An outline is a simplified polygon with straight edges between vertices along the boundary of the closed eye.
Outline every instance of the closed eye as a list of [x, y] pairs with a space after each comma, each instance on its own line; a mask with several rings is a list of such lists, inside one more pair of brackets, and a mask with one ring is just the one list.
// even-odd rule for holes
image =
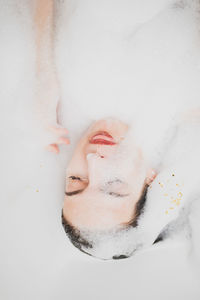
[[126, 188], [127, 188], [127, 184], [119, 179], [116, 178], [116, 179], [108, 181], [104, 186], [100, 188], [100, 191], [108, 195], [110, 195], [116, 197], [125, 197], [129, 196], [129, 193], [127, 193], [123, 194], [117, 191], [113, 192], [115, 191], [111, 191], [109, 190], [113, 189], [115, 190], [120, 188], [120, 190]]
[[88, 180], [84, 178], [77, 176], [72, 175], [68, 177], [67, 187], [67, 191], [64, 193], [68, 196], [72, 196], [80, 193], [84, 191], [88, 184]]
[[[100, 192], [114, 197], [121, 198], [129, 196], [129, 193], [123, 194], [117, 192], [109, 191], [108, 188], [109, 185], [109, 189], [112, 185], [118, 184], [116, 185], [123, 184], [123, 182], [122, 181], [118, 179], [113, 179], [115, 180], [109, 181], [105, 184], [108, 186], [105, 188], [105, 186], [101, 188], [100, 187]], [[67, 196], [71, 196], [76, 195], [83, 192], [86, 186], [85, 184], [87, 180], [82, 178], [78, 176], [72, 176], [74, 175], [70, 176], [69, 175], [69, 180], [70, 179], [75, 182], [78, 181], [83, 184], [85, 185], [81, 187], [80, 189], [81, 185], [78, 189], [70, 191], [66, 191], [65, 193]]]
[[130, 195], [128, 194], [123, 194], [112, 192], [105, 192], [106, 194], [116, 197], [126, 197]]
[[88, 179], [84, 177], [76, 176], [72, 175], [67, 178], [71, 179], [73, 182], [73, 180], [77, 180], [81, 181], [85, 183], [88, 183]]
[[81, 178], [76, 176], [69, 176], [70, 179], [75, 180], [81, 180]]

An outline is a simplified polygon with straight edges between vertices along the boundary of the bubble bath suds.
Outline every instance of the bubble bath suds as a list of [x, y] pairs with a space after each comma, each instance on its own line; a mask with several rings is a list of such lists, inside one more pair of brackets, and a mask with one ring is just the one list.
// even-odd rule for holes
[[[138, 299], [200, 299], [199, 280], [199, 254], [200, 246], [199, 233], [200, 207], [198, 199], [199, 191], [199, 124], [187, 122], [177, 128], [176, 126], [182, 112], [199, 106], [200, 84], [200, 58], [199, 31], [200, 21], [198, 1], [144, 0], [87, 0], [81, 1], [75, 0], [55, 1], [56, 12], [54, 33], [55, 65], [60, 86], [60, 97], [59, 120], [69, 131], [71, 144], [68, 148], [62, 147], [59, 157], [45, 151], [43, 147], [48, 138], [34, 113], [35, 101], [38, 92], [35, 75], [35, 51], [32, 1], [1, 1], [0, 21], [1, 61], [1, 156], [1, 177], [2, 181], [0, 219], [1, 248], [0, 253], [1, 272], [0, 298], [4, 300], [15, 299], [43, 300], [66, 299], [128, 299], [134, 297]], [[144, 242], [144, 248], [128, 260], [102, 262], [85, 255], [73, 247], [67, 239], [61, 225], [60, 215], [64, 196], [66, 165], [78, 140], [92, 122], [105, 117], [118, 118], [128, 123], [132, 129], [130, 133], [142, 147], [147, 160], [159, 169], [159, 175], [150, 189], [144, 217], [140, 219], [140, 230], [138, 245]], [[149, 246], [162, 228], [169, 237], [164, 242]], [[106, 254], [113, 245], [110, 239], [106, 248], [98, 249]], [[45, 106], [48, 102], [44, 93]]]

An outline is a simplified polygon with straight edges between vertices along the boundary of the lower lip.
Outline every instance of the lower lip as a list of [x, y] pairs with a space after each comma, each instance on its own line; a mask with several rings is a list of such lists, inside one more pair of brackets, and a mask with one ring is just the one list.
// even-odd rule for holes
[[106, 132], [100, 132], [96, 134], [89, 140], [90, 145], [91, 144], [108, 145], [116, 145], [112, 136]]

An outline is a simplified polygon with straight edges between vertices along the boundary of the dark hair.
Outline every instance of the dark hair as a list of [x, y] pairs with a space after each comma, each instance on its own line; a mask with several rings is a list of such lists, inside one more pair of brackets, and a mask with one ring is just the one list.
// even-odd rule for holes
[[62, 224], [66, 234], [67, 234], [73, 245], [78, 248], [78, 249], [82, 251], [82, 246], [84, 246], [86, 248], [91, 248], [93, 247], [91, 243], [82, 237], [79, 230], [72, 225], [68, 223], [68, 221], [64, 218], [63, 211], [62, 209]]
[[[64, 218], [63, 211], [62, 209], [62, 216], [61, 214], [63, 229], [64, 227], [65, 232], [69, 238], [73, 245], [81, 251], [89, 255], [92, 255], [82, 249], [82, 247], [86, 248], [87, 249], [91, 249], [93, 248], [93, 244], [89, 241], [84, 238], [81, 235], [80, 231], [72, 225], [68, 223], [68, 221]], [[137, 227], [138, 225], [138, 220], [144, 209], [144, 206], [146, 201], [146, 197], [148, 189], [148, 185], [146, 183], [141, 194], [141, 195], [136, 205], [136, 208], [133, 219], [127, 224], [127, 227]], [[129, 257], [124, 255], [120, 255], [118, 256], [114, 255], [112, 259], [121, 259]]]
[[143, 213], [145, 204], [146, 202], [146, 198], [148, 190], [148, 186], [149, 187], [146, 183], [143, 188], [142, 193], [137, 203], [136, 202], [136, 207], [134, 216], [133, 219], [127, 224], [130, 225], [132, 227], [137, 227], [138, 225], [138, 220], [141, 214]]

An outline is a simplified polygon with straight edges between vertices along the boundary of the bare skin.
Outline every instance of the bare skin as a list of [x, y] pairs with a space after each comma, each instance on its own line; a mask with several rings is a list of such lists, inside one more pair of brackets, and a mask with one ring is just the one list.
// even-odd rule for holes
[[[158, 174], [146, 162], [141, 147], [136, 144], [134, 140], [127, 141], [131, 146], [131, 151], [126, 153], [126, 149], [122, 148], [126, 155], [124, 156], [116, 155], [120, 149], [120, 145], [127, 137], [128, 125], [118, 120], [108, 119], [110, 120], [100, 120], [91, 125], [80, 140], [75, 150], [67, 169], [66, 178], [66, 194], [64, 202], [63, 211], [64, 216], [67, 221], [76, 228], [92, 230], [98, 230], [111, 229], [117, 226], [128, 224], [134, 217], [136, 205], [142, 193], [144, 185], [150, 185]], [[180, 114], [176, 123], [190, 122], [196, 120], [200, 121], [200, 109], [195, 109]], [[95, 143], [91, 144], [91, 138], [97, 132], [108, 132], [114, 139], [106, 138], [106, 144], [101, 142], [105, 137], [98, 135]], [[113, 139], [115, 143], [112, 143]]]
[[[130, 157], [125, 156], [116, 158], [120, 144], [126, 137], [128, 129], [128, 125], [116, 119], [106, 119], [95, 122], [85, 133], [79, 142], [75, 150], [67, 169], [66, 184], [66, 193], [63, 210], [64, 216], [68, 222], [78, 228], [91, 229], [96, 229], [100, 230], [114, 228], [115, 226], [127, 224], [134, 216], [135, 208], [136, 204], [140, 197], [145, 184], [150, 184], [156, 176], [156, 172], [147, 165], [142, 154], [142, 149], [137, 145], [133, 141], [131, 150]], [[95, 140], [90, 138], [99, 132], [108, 133], [114, 139], [98, 134]], [[110, 173], [107, 177], [107, 172]]]
[[40, 122], [42, 122], [45, 128], [51, 132], [55, 140], [55, 141], [46, 147], [47, 150], [55, 153], [59, 153], [59, 146], [65, 144], [63, 145], [68, 145], [70, 143], [69, 138], [65, 135], [68, 135], [68, 130], [62, 127], [58, 122], [57, 117], [57, 113], [60, 95], [59, 94], [59, 86], [57, 78], [53, 61], [53, 5], [53, 0], [37, 0], [35, 3], [35, 13], [34, 17], [35, 29], [36, 57], [36, 76], [38, 80], [37, 108], [36, 107], [37, 112], [40, 117]]
[[[132, 151], [129, 155], [127, 165], [127, 157], [116, 157], [120, 145], [126, 137], [128, 129], [128, 125], [118, 120], [111, 120], [101, 120], [92, 124], [88, 131], [84, 133], [75, 150], [71, 160], [67, 169], [66, 180], [66, 193], [63, 210], [64, 216], [68, 222], [78, 228], [95, 229], [109, 229], [119, 225], [127, 224], [134, 216], [136, 204], [142, 193], [144, 185], [149, 185], [156, 177], [156, 171], [146, 164], [142, 149], [132, 141]], [[59, 96], [59, 90], [58, 81], [54, 70], [53, 61], [52, 45], [53, 29], [53, 0], [37, 0], [35, 13], [36, 35], [36, 48], [37, 52], [36, 67], [36, 72], [40, 86], [38, 96], [39, 109], [43, 112], [43, 107], [45, 112], [48, 116], [45, 120], [45, 126], [55, 135], [55, 141], [46, 147], [50, 152], [59, 153], [59, 146], [63, 144], [69, 145], [69, 140], [67, 137], [68, 131], [57, 123], [56, 111], [57, 111]], [[199, 110], [193, 110], [182, 115], [181, 121], [187, 121], [200, 116]], [[90, 142], [95, 133], [100, 131], [109, 134], [103, 137], [101, 133], [96, 138], [95, 143]], [[106, 177], [107, 171], [112, 170], [111, 174]], [[50, 110], [46, 111], [50, 106]]]
[[[132, 153], [134, 158], [131, 160], [133, 165], [122, 171], [120, 176], [112, 175], [106, 184], [102, 177], [107, 166], [111, 169], [113, 164], [110, 160], [115, 154], [119, 144], [123, 141], [128, 130], [128, 126], [122, 122], [115, 120], [101, 120], [94, 123], [83, 136], [76, 148], [73, 156], [67, 170], [66, 191], [66, 195], [63, 212], [65, 217], [69, 222], [78, 227], [103, 229], [112, 227], [129, 222], [134, 215], [135, 206], [141, 194], [145, 184], [150, 184], [156, 175], [155, 171], [151, 170], [144, 162], [142, 151], [137, 145], [133, 145], [133, 149]], [[55, 98], [59, 96], [57, 79], [53, 69], [51, 48], [52, 42], [52, 23], [53, 5], [52, 1], [44, 1], [37, 1], [37, 6], [35, 19], [36, 25], [37, 64], [36, 71], [37, 75], [42, 84], [39, 96], [40, 103], [46, 107], [50, 106], [46, 101], [55, 102], [53, 113], [56, 115], [57, 104]], [[69, 132], [57, 124], [52, 125], [48, 118], [48, 128], [54, 133], [57, 138], [54, 143], [47, 146], [47, 150], [51, 151], [58, 154], [60, 144], [69, 144], [69, 140], [66, 136]], [[106, 132], [108, 135], [103, 137], [105, 143], [101, 143], [101, 135], [97, 136], [93, 145], [90, 140], [96, 131]], [[123, 165], [125, 161], [119, 159], [119, 170]], [[47, 87], [51, 87], [50, 93], [46, 94]], [[81, 190], [81, 193], [73, 194], [73, 192]], [[55, 122], [55, 119], [50, 120]]]

